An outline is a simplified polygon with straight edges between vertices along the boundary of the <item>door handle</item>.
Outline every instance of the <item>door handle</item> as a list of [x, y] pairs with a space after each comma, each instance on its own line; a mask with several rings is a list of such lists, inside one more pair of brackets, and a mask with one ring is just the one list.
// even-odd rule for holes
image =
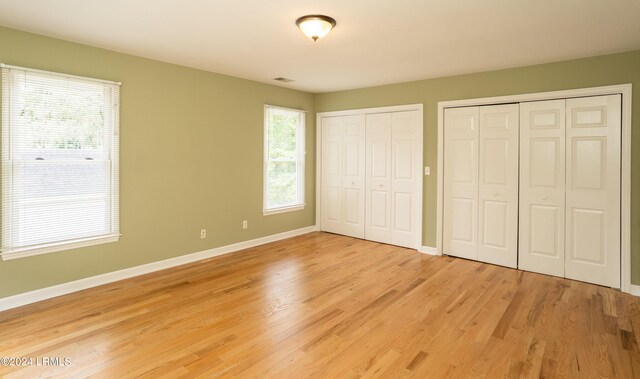
[[499, 196], [499, 192], [498, 194], [497, 192], [493, 194], [494, 197]]
[[380, 187], [378, 188], [382, 188], [385, 186], [382, 184], [377, 185]]

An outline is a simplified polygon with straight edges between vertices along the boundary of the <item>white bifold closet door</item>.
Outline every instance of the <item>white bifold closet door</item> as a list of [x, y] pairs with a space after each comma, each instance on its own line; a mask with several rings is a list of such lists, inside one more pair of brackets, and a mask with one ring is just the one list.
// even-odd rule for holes
[[359, 238], [364, 238], [365, 191], [365, 117], [361, 115], [355, 116], [327, 117], [322, 119], [322, 192], [322, 206], [321, 225], [323, 230]]
[[392, 166], [391, 221], [390, 243], [395, 245], [413, 248], [420, 248], [422, 244], [420, 237], [420, 232], [422, 212], [421, 197], [421, 186], [422, 176], [420, 139], [422, 126], [420, 122], [421, 116], [419, 111], [409, 111], [392, 113], [392, 157], [391, 162]]
[[420, 185], [421, 175], [419, 139], [421, 125], [418, 111], [371, 114], [366, 116], [366, 186], [365, 238], [369, 240], [414, 248], [421, 246], [419, 226], [421, 214], [420, 199]]
[[478, 149], [479, 107], [445, 109], [444, 114], [445, 121], [444, 172], [444, 209], [443, 232], [443, 252], [448, 255], [477, 260], [478, 254], [477, 232], [478, 228]]
[[526, 270], [570, 278], [613, 287], [620, 286], [620, 213], [621, 95], [611, 95], [561, 100], [531, 102], [521, 104], [521, 143], [520, 147], [521, 171], [519, 268]]
[[611, 95], [585, 98], [568, 99], [566, 103], [567, 115], [566, 150], [566, 232], [565, 277], [613, 287], [620, 287], [620, 233], [621, 229], [620, 212], [621, 128], [621, 95]]
[[513, 104], [502, 105], [445, 109], [445, 132], [444, 245], [445, 254], [512, 267], [517, 267], [518, 174], [518, 104]]
[[366, 115], [366, 118], [366, 200], [365, 231], [366, 239], [384, 243], [390, 243], [391, 225], [391, 193], [392, 175], [391, 171], [392, 165], [391, 159], [392, 155], [392, 117], [390, 113]]
[[478, 202], [479, 206], [478, 215], [478, 260], [485, 262], [517, 268], [518, 221], [518, 182], [519, 104], [509, 104], [508, 105], [482, 106], [479, 110], [479, 181]]
[[520, 200], [519, 269], [564, 277], [565, 189], [565, 99], [559, 100], [529, 102], [521, 104], [520, 159]]

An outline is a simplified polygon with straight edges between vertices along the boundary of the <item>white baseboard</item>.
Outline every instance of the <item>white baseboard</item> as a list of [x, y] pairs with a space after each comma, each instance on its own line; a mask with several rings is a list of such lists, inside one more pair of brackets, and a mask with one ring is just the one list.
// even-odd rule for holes
[[36, 290], [7, 297], [0, 299], [0, 311], [6, 310], [90, 288], [137, 276], [210, 258], [284, 239], [309, 233], [317, 230], [316, 225], [312, 226], [263, 237], [216, 248], [137, 266], [86, 278]]
[[635, 296], [640, 296], [640, 285], [629, 284], [628, 291], [625, 291], [623, 288], [623, 292], [625, 292]]
[[437, 248], [428, 246], [422, 246], [420, 250], [420, 252], [425, 254], [437, 256], [442, 255], [438, 253]]

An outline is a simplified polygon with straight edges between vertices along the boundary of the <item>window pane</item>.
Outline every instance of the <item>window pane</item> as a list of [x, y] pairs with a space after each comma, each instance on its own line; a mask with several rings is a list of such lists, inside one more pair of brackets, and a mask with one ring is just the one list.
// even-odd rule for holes
[[107, 234], [110, 228], [108, 206], [109, 198], [104, 194], [98, 194], [91, 196], [80, 196], [64, 199], [24, 199], [19, 202], [20, 207], [15, 210], [16, 216], [20, 221], [19, 225], [24, 227], [14, 228], [14, 243], [18, 246], [26, 246], [55, 241], [61, 241]]
[[297, 177], [296, 162], [269, 162], [267, 169], [267, 208], [271, 208], [295, 204], [298, 200], [297, 191]]
[[34, 161], [32, 162], [16, 162], [13, 166], [13, 191], [14, 197], [24, 199], [32, 199], [58, 197], [65, 197], [77, 195], [106, 194], [109, 190], [109, 162], [96, 161], [60, 163], [53, 163], [45, 161]]
[[297, 142], [296, 134], [299, 117], [297, 114], [272, 111], [270, 114], [270, 119], [268, 124], [269, 150], [268, 148], [269, 160], [287, 159], [292, 160], [296, 159], [296, 140]]
[[27, 73], [23, 82], [18, 85], [14, 94], [14, 102], [17, 106], [14, 112], [16, 118], [13, 130], [13, 159], [98, 159], [105, 158], [104, 139], [104, 105], [105, 99], [103, 86], [89, 83], [69, 81]]
[[74, 242], [87, 238], [118, 235], [118, 189], [113, 174], [118, 172], [117, 106], [119, 98], [119, 88], [115, 84], [48, 73], [34, 72], [17, 68], [2, 68], [3, 109], [8, 109], [10, 117], [3, 118], [3, 148], [2, 178], [3, 182], [2, 216], [3, 254], [19, 256], [31, 249], [44, 249], [59, 248], [67, 242]]
[[300, 111], [267, 106], [265, 116], [265, 147], [265, 199], [264, 210], [268, 211], [280, 208], [302, 205], [304, 201], [302, 175], [304, 164], [304, 156], [300, 153], [305, 146], [300, 146], [304, 136], [304, 113]]

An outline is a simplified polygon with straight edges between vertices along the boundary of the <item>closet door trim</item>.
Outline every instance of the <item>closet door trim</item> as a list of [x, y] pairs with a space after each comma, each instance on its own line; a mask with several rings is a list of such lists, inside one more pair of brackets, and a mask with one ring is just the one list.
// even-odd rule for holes
[[442, 255], [443, 243], [443, 176], [444, 158], [443, 154], [444, 140], [443, 136], [444, 126], [444, 109], [448, 108], [470, 106], [492, 105], [533, 101], [550, 100], [618, 94], [622, 95], [621, 164], [621, 276], [620, 289], [624, 292], [640, 296], [640, 285], [631, 285], [631, 207], [631, 126], [632, 84], [617, 85], [558, 91], [523, 94], [503, 96], [438, 102], [438, 153], [437, 176], [437, 215], [436, 254]]

